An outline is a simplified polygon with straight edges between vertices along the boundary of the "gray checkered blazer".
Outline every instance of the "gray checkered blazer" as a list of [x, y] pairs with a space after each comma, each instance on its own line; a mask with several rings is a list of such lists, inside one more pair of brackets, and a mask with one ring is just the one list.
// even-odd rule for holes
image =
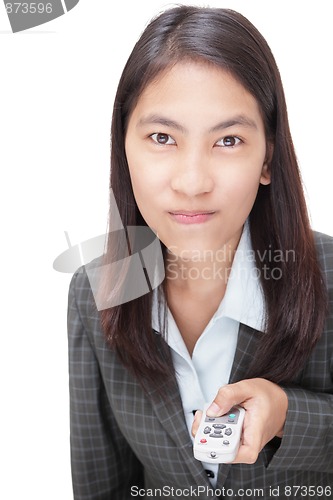
[[[187, 498], [188, 489], [192, 488], [192, 497], [207, 487], [197, 498], [216, 499], [202, 464], [193, 458], [192, 445], [185, 421], [177, 383], [170, 392], [168, 404], [152, 390], [145, 395], [138, 382], [123, 366], [113, 351], [106, 346], [101, 329], [99, 317], [84, 266], [73, 275], [69, 291], [68, 326], [69, 344], [70, 421], [71, 457], [74, 500], [129, 500], [138, 495], [138, 489], [142, 487], [150, 498]], [[280, 498], [331, 498], [320, 494], [318, 487], [333, 487], [333, 238], [316, 233], [318, 254], [324, 270], [330, 292], [330, 313], [322, 336], [298, 379], [285, 389], [290, 400], [283, 440], [276, 438], [265, 446], [254, 465], [239, 464], [219, 466], [217, 488], [223, 493], [219, 498], [240, 498], [237, 494], [239, 489], [248, 490], [246, 498], [273, 498], [269, 490], [274, 487]], [[230, 379], [230, 384], [242, 379], [255, 351], [259, 332], [240, 324], [238, 343]], [[162, 491], [151, 492], [155, 488]]]

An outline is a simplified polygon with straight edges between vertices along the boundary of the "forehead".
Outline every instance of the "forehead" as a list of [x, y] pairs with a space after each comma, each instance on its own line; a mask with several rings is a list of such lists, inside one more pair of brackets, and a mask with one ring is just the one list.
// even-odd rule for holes
[[164, 112], [163, 113], [175, 118], [180, 118], [188, 124], [200, 122], [205, 123], [212, 123], [217, 120], [235, 115], [246, 115], [257, 123], [259, 128], [264, 127], [259, 107], [256, 100], [235, 77], [225, 70], [203, 62], [181, 62], [159, 74], [142, 92], [132, 113], [132, 119], [140, 120], [144, 115]]

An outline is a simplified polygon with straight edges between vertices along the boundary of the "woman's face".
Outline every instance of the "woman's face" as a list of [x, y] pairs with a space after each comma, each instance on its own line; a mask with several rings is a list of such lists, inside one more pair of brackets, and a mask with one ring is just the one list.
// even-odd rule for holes
[[160, 239], [174, 254], [191, 260], [191, 253], [200, 254], [204, 259], [205, 251], [218, 251], [228, 244], [237, 246], [243, 225], [251, 210], [260, 184], [269, 184], [270, 178], [266, 162], [266, 142], [263, 122], [257, 102], [251, 94], [226, 71], [201, 63], [180, 63], [161, 75], [143, 91], [130, 117], [126, 136], [125, 147], [134, 194], [139, 209], [146, 222], [157, 234]]

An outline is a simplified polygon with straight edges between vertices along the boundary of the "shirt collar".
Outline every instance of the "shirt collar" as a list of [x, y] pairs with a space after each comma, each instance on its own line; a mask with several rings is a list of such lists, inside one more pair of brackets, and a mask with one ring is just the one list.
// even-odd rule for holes
[[225, 294], [215, 315], [215, 319], [225, 316], [233, 319], [252, 328], [260, 331], [264, 331], [264, 327], [266, 312], [263, 293], [259, 277], [259, 271], [256, 266], [255, 257], [255, 253], [252, 247], [248, 220], [244, 226], [242, 234], [236, 251], [231, 269]]

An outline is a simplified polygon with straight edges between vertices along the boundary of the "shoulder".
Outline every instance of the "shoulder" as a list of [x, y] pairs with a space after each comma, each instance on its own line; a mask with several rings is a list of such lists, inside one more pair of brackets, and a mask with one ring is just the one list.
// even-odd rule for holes
[[327, 283], [329, 288], [333, 288], [333, 237], [326, 234], [315, 231], [313, 233], [318, 259], [324, 274], [325, 274]]
[[94, 293], [94, 286], [92, 286], [92, 279], [94, 272], [101, 268], [103, 256], [101, 256], [84, 265], [83, 265], [76, 270], [70, 282], [69, 289], [69, 296], [74, 298], [78, 310], [80, 314], [81, 318], [89, 317], [93, 316], [94, 317], [98, 316], [98, 310], [96, 304]]
[[333, 237], [329, 235], [317, 231], [313, 231], [314, 239], [317, 251], [319, 257], [324, 257], [324, 256], [328, 257], [333, 258]]

